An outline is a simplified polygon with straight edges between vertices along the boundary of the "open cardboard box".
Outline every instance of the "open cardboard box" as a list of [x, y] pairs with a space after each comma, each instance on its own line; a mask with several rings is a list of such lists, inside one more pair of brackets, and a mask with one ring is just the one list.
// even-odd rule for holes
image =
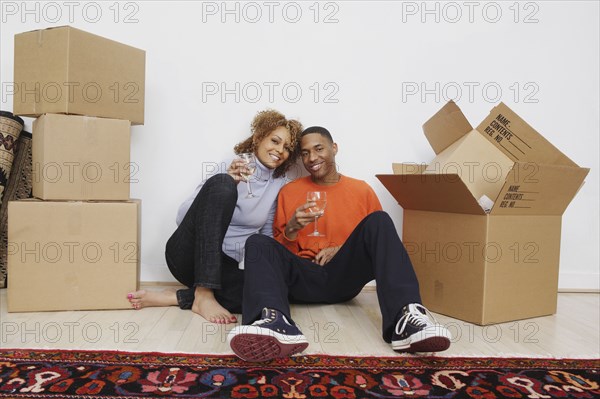
[[59, 113], [83, 115], [128, 120], [135, 125], [144, 124], [145, 72], [145, 51], [68, 26], [62, 26], [16, 34], [14, 41], [14, 103], [13, 108], [16, 115], [36, 117], [46, 113]]
[[462, 170], [460, 165], [481, 163], [480, 140], [473, 140], [469, 152], [473, 158], [454, 159], [459, 173], [426, 173], [427, 164], [393, 164], [394, 174], [376, 176], [404, 209], [403, 240], [418, 277], [423, 302], [430, 310], [463, 320], [484, 325], [556, 313], [561, 223], [561, 216], [582, 185], [589, 169], [580, 167], [563, 154], [503, 103], [493, 108], [487, 118], [474, 130], [456, 104], [451, 101], [423, 125], [423, 131], [439, 159], [445, 157], [444, 151], [469, 134], [479, 134], [512, 162], [512, 167], [502, 173], [503, 179], [497, 184], [498, 194], [490, 198], [495, 203], [488, 214], [482, 209], [475, 194], [469, 189], [481, 183], [488, 186], [487, 177]]

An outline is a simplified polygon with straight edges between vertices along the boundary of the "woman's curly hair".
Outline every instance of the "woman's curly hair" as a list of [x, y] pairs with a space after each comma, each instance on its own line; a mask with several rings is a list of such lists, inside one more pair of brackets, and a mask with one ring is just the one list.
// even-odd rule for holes
[[262, 111], [258, 112], [251, 123], [251, 129], [252, 135], [243, 141], [237, 144], [234, 148], [234, 152], [238, 154], [246, 152], [255, 152], [256, 148], [260, 142], [268, 136], [275, 129], [282, 126], [286, 128], [289, 132], [291, 137], [290, 144], [290, 153], [288, 159], [281, 165], [274, 170], [274, 177], [279, 177], [284, 175], [296, 161], [299, 155], [298, 144], [300, 134], [304, 128], [299, 121], [291, 119], [289, 121], [284, 115], [277, 111], [270, 109]]

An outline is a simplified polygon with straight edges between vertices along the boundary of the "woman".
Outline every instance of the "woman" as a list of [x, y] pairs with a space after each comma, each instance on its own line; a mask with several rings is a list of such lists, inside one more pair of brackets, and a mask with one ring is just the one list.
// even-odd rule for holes
[[272, 227], [278, 192], [286, 181], [284, 174], [295, 163], [297, 156], [297, 140], [303, 126], [297, 120], [287, 120], [283, 114], [273, 110], [258, 112], [251, 124], [251, 136], [234, 147], [235, 154], [249, 152], [254, 153], [256, 160], [256, 171], [251, 179], [252, 191], [259, 198], [246, 198], [246, 183], [239, 184], [243, 179], [241, 173], [249, 170], [242, 160], [233, 160], [225, 173], [215, 175], [199, 185], [193, 195], [180, 206], [176, 219], [178, 227], [166, 244], [166, 260], [172, 275], [188, 289], [151, 291], [142, 290], [131, 293], [127, 296], [135, 310], [144, 307], [177, 305], [182, 309], [189, 309], [212, 322], [223, 324], [237, 322], [232, 313], [241, 313], [243, 274], [239, 264], [243, 259], [243, 252], [246, 239], [257, 231], [272, 236]]

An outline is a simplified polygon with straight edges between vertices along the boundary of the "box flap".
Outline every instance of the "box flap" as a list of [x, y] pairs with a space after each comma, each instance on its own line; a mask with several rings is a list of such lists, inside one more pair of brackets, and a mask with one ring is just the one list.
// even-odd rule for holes
[[582, 184], [590, 169], [577, 167], [517, 162], [507, 177], [506, 181], [495, 202], [491, 214], [496, 215], [562, 215]]
[[426, 137], [435, 153], [438, 154], [464, 135], [473, 130], [473, 128], [457, 105], [452, 101], [450, 101], [443, 107], [423, 125], [423, 130]]
[[487, 118], [477, 127], [478, 131], [499, 149], [516, 162], [534, 162], [540, 164], [546, 164], [563, 165], [576, 167], [579, 166], [565, 155], [509, 108], [503, 102], [494, 107], [491, 111]]
[[393, 174], [420, 174], [427, 168], [427, 164], [423, 163], [422, 164], [412, 163], [392, 163]]
[[449, 146], [431, 161], [423, 173], [446, 174], [455, 173], [459, 175], [472, 194], [474, 198], [479, 199], [484, 195], [491, 200], [495, 199], [502, 188], [509, 172], [512, 168], [514, 161], [500, 151], [476, 130], [472, 130]]
[[383, 175], [375, 175], [404, 209], [472, 214], [484, 215], [485, 213], [475, 199], [467, 187], [457, 174], [399, 174]]

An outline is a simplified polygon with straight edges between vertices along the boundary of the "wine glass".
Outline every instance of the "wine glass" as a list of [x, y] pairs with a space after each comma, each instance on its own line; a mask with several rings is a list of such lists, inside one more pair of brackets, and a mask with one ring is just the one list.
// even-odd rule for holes
[[314, 191], [316, 192], [307, 192], [307, 202], [311, 202], [315, 204], [309, 208], [310, 212], [318, 213], [315, 216], [314, 231], [307, 236], [319, 236], [323, 237], [325, 234], [318, 232], [318, 219], [323, 213], [325, 209], [327, 201], [326, 196], [326, 192]]
[[247, 170], [244, 170], [240, 173], [242, 177], [247, 183], [247, 194], [245, 198], [256, 198], [257, 196], [252, 193], [250, 178], [256, 171], [256, 161], [255, 157], [253, 153], [242, 153], [237, 156], [245, 163], [245, 165]]

